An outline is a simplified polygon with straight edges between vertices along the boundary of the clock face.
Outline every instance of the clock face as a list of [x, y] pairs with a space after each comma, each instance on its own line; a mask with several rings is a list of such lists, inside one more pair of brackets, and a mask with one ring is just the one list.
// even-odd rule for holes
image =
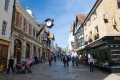
[[52, 24], [52, 22], [50, 21], [48, 21], [46, 22], [47, 26], [51, 26]]

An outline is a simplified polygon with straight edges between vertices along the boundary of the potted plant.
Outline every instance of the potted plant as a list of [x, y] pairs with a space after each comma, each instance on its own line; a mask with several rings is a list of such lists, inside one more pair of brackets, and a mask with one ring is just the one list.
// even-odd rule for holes
[[95, 39], [93, 40], [95, 40], [99, 38], [99, 34], [97, 34], [99, 33], [95, 34], [93, 38]]
[[88, 42], [90, 43], [94, 40], [92, 38], [89, 38]]
[[88, 41], [85, 41], [84, 44], [87, 45], [88, 43]]

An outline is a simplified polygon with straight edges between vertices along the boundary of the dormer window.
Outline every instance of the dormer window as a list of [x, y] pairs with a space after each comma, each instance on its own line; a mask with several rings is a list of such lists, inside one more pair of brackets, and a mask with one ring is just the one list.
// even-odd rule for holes
[[90, 31], [90, 35], [92, 35], [92, 31]]
[[97, 17], [97, 15], [96, 10], [93, 14], [94, 19], [98, 18]]
[[119, 9], [120, 7], [120, 0], [117, 0], [117, 3]]

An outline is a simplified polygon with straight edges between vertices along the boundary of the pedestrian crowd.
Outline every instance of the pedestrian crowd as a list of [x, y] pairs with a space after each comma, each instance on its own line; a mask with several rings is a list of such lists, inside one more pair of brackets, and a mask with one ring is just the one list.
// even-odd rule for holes
[[[63, 63], [63, 65], [68, 67], [69, 65], [70, 60], [72, 62], [72, 66], [76, 66], [74, 65], [78, 66], [80, 60], [79, 56], [77, 56], [63, 55], [58, 57], [55, 55], [50, 55], [48, 58], [49, 65], [50, 67], [52, 65], [52, 61], [56, 62], [58, 60], [56, 59], [61, 59], [61, 60]], [[20, 64], [16, 64], [16, 67], [18, 74], [20, 70], [25, 73], [27, 71], [31, 73], [33, 71], [31, 69], [32, 63], [31, 59], [28, 58], [26, 59], [23, 57], [21, 60]], [[15, 71], [14, 70], [14, 59], [11, 57], [10, 57], [7, 70], [7, 74], [9, 74], [10, 68], [14, 74]], [[88, 63], [90, 67], [90, 72], [93, 72], [94, 70], [94, 60], [91, 54], [90, 57], [88, 59]], [[36, 56], [33, 58], [35, 59], [35, 63], [38, 63], [38, 60]], [[42, 62], [42, 59], [41, 60]]]

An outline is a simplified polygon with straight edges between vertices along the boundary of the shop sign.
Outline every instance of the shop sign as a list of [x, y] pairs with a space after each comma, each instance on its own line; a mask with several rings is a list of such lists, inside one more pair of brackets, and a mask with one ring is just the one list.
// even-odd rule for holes
[[3, 45], [9, 46], [10, 44], [10, 42], [4, 40], [0, 40], [0, 44]]
[[120, 40], [120, 37], [114, 37], [114, 40]]

